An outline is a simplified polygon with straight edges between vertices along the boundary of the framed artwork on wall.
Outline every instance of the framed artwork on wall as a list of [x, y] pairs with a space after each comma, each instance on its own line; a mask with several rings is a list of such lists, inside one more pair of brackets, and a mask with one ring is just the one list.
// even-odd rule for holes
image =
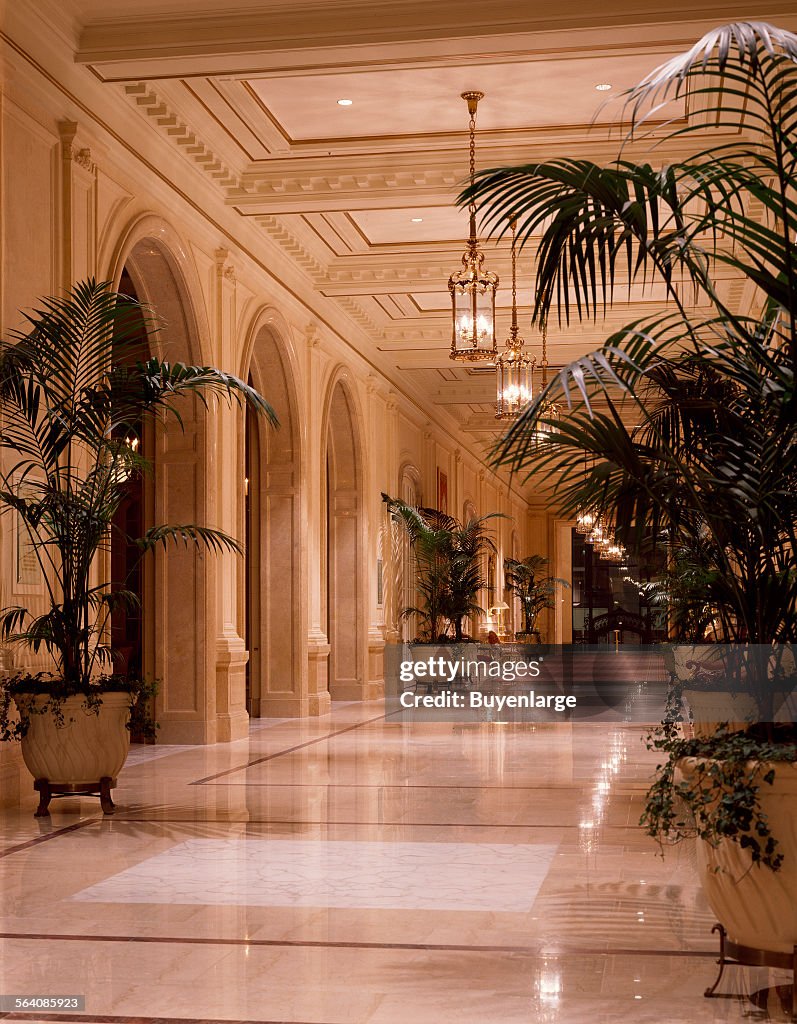
[[[36, 593], [43, 592], [44, 582], [34, 546], [25, 523], [21, 516], [15, 512], [11, 518], [12, 525], [11, 540], [13, 547], [13, 573], [14, 579], [13, 588], [16, 593]], [[30, 489], [14, 478], [14, 485], [12, 489], [21, 497], [25, 497], [30, 493]]]
[[438, 467], [437, 474], [437, 509], [442, 512], [448, 514], [448, 481], [447, 474]]

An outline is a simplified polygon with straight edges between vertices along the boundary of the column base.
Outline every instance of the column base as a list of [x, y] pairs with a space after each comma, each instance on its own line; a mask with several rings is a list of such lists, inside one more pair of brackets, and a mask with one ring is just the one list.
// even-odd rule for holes
[[329, 656], [331, 648], [325, 635], [319, 632], [308, 635], [308, 715], [316, 717], [328, 714], [331, 708], [331, 697], [328, 686]]
[[216, 727], [216, 721], [205, 721], [195, 718], [182, 721], [178, 718], [166, 719], [161, 714], [158, 718], [159, 729], [158, 730], [156, 744], [195, 745], [205, 745], [217, 742]]
[[249, 737], [249, 716], [245, 709], [234, 713], [217, 715], [216, 724], [216, 742], [232, 742]]
[[245, 705], [246, 679], [246, 666], [249, 656], [242, 639], [235, 635], [219, 637], [217, 641], [216, 674], [216, 742], [230, 742], [249, 737], [249, 718]]
[[7, 749], [0, 752], [0, 794], [0, 808], [20, 806], [21, 801], [23, 772], [29, 783], [29, 774], [22, 761], [19, 743], [2, 744]]
[[369, 701], [384, 698], [384, 680], [371, 680], [365, 681], [357, 680], [347, 681], [336, 681], [331, 690], [331, 701]]
[[384, 697], [385, 690], [384, 671], [384, 655], [385, 643], [380, 629], [372, 627], [368, 635], [367, 683], [365, 688], [368, 695], [365, 699], [370, 700], [380, 699]]
[[313, 717], [328, 713], [329, 709], [329, 694], [325, 692], [321, 694], [312, 694], [300, 698], [291, 693], [282, 694], [273, 694], [260, 698], [256, 705], [253, 703], [252, 718], [290, 718]]

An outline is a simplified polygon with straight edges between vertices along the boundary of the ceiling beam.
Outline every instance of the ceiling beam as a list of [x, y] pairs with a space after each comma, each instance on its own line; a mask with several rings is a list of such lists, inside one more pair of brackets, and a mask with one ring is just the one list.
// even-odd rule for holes
[[[246, 76], [351, 70], [358, 68], [445, 63], [465, 59], [483, 60], [494, 54], [531, 59], [575, 49], [595, 55], [631, 46], [666, 47], [686, 45], [718, 22], [743, 18], [795, 16], [789, 0], [702, 0], [670, 0], [665, 8], [616, 0], [596, 5], [592, 0], [572, 0], [566, 5], [541, 5], [532, 9], [526, 0], [493, 0], [489, 4], [469, 6], [466, 17], [458, 17], [451, 5], [418, 0], [380, 0], [374, 2], [266, 2], [256, 11], [167, 15], [146, 19], [128, 16], [89, 23], [83, 27], [75, 60], [91, 66], [100, 77], [109, 81], [219, 75]], [[651, 34], [650, 25], [661, 24], [663, 29]]]

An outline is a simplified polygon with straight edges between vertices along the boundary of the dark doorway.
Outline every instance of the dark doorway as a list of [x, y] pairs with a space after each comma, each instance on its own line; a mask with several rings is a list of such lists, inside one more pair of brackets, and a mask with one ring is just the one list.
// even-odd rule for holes
[[[244, 489], [245, 557], [244, 561], [245, 583], [245, 642], [249, 657], [246, 664], [246, 711], [251, 717], [260, 711], [253, 703], [253, 677], [259, 677], [261, 670], [260, 632], [259, 625], [261, 612], [260, 597], [260, 562], [259, 558], [260, 544], [260, 458], [259, 427], [253, 412], [247, 405], [245, 416], [245, 470]], [[251, 374], [248, 379], [249, 386], [254, 386]]]
[[[125, 483], [124, 497], [114, 518], [111, 548], [111, 578], [115, 589], [127, 589], [135, 595], [135, 603], [114, 609], [111, 620], [111, 640], [114, 673], [139, 679], [145, 671], [143, 652], [144, 645], [143, 626], [145, 588], [139, 550], [135, 545], [125, 541], [124, 537], [139, 538], [145, 530], [145, 480], [141, 475], [133, 474]], [[139, 343], [125, 346], [124, 351], [114, 350], [113, 358], [115, 363], [130, 363], [148, 358], [149, 350], [146, 329], [142, 318]], [[130, 445], [139, 451], [148, 448], [145, 425], [140, 422], [128, 425], [124, 436]], [[138, 299], [132, 280], [125, 269], [121, 276], [118, 291], [133, 298]]]
[[666, 565], [666, 549], [663, 545], [653, 547], [651, 553], [643, 559], [629, 554], [621, 561], [610, 561], [600, 556], [594, 545], [574, 530], [572, 552], [573, 622], [573, 642], [587, 644], [646, 644], [667, 640], [666, 614], [648, 599], [646, 585], [660, 574]]

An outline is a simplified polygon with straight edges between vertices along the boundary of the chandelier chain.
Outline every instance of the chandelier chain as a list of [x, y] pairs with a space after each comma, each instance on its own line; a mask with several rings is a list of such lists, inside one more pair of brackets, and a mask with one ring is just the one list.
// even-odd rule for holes
[[512, 237], [511, 263], [512, 269], [512, 327], [513, 339], [516, 339], [518, 326], [517, 313], [517, 298], [516, 275], [517, 263], [516, 238], [517, 220], [513, 217], [511, 221]]
[[476, 107], [474, 104], [470, 112], [469, 127], [469, 172], [471, 188], [471, 193], [470, 212], [475, 215], [476, 209], [475, 198], [472, 191], [475, 183], [475, 172], [476, 146], [475, 142], [476, 122]]
[[469, 223], [470, 231], [469, 246], [474, 253], [477, 245], [476, 224], [476, 203], [473, 188], [475, 184], [476, 164], [476, 122], [478, 103], [483, 97], [483, 93], [476, 91], [470, 91], [462, 94], [462, 98], [466, 100], [469, 114], [469, 174], [471, 190], [469, 206]]

